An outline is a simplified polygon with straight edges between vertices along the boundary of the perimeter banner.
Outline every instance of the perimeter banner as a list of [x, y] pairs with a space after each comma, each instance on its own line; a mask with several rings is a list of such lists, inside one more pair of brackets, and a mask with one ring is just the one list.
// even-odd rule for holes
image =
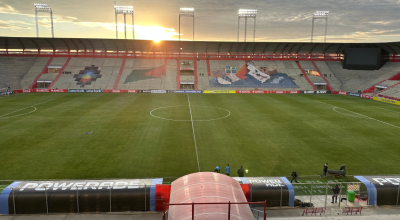
[[66, 213], [89, 212], [104, 212], [143, 211], [155, 211], [156, 203], [156, 184], [162, 184], [163, 178], [156, 179], [132, 179], [110, 180], [76, 180], [54, 181], [31, 181], [15, 182], [8, 186], [0, 195], [0, 214], [33, 214], [46, 213], [48, 208], [48, 213]]
[[372, 101], [373, 97], [374, 96], [365, 95], [361, 95], [362, 98], [371, 99]]
[[389, 99], [378, 97], [373, 97], [373, 100], [387, 103], [391, 104], [400, 105], [400, 101], [396, 101], [396, 100]]
[[103, 93], [137, 93], [137, 90], [103, 90]]
[[341, 95], [348, 95], [348, 92], [339, 91], [338, 94]]
[[203, 91], [201, 90], [171, 90], [173, 91], [169, 91], [167, 92], [178, 93], [203, 93]]
[[361, 97], [361, 94], [357, 93], [353, 93], [349, 92], [348, 95], [351, 96]]
[[207, 93], [222, 94], [227, 94], [227, 93], [231, 94], [235, 94], [236, 92], [236, 90], [204, 90], [203, 93]]
[[102, 93], [102, 90], [100, 89], [69, 89], [68, 92], [73, 93]]

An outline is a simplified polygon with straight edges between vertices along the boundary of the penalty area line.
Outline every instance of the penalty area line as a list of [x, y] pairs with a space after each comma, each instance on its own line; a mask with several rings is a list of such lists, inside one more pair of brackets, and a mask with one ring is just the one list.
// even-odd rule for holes
[[199, 160], [198, 156], [197, 145], [195, 135], [194, 124], [192, 114], [190, 102], [189, 96], [187, 93], [189, 107], [191, 120], [192, 129], [193, 133], [195, 148], [197, 160], [198, 167], [199, 173], [200, 171]]
[[1, 118], [7, 115], [20, 111], [25, 109], [30, 108], [32, 107], [36, 109], [37, 108], [33, 107], [53, 100], [55, 99], [53, 99], [43, 102], [30, 106], [16, 110], [12, 112], [2, 115], [0, 117]]
[[365, 115], [355, 112], [352, 111], [347, 109], [332, 105], [321, 101], [315, 100], [313, 100], [327, 105], [333, 106], [335, 108], [333, 109], [338, 108], [343, 109], [349, 112], [362, 116], [366, 119], [369, 119], [377, 121], [385, 124], [388, 125], [395, 127], [400, 129], [400, 127], [397, 126], [386, 122], [382, 121], [379, 120]]

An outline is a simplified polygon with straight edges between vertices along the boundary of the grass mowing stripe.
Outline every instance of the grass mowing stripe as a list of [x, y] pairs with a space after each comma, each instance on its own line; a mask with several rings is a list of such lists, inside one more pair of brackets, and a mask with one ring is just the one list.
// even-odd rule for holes
[[328, 105], [333, 106], [335, 108], [340, 108], [350, 112], [361, 116], [367, 119], [371, 119], [385, 124], [398, 128], [400, 128], [400, 127], [397, 126], [386, 122], [382, 121], [379, 120], [365, 115], [355, 112], [352, 111], [347, 109], [336, 106], [329, 104], [316, 100], [315, 101]]
[[198, 156], [197, 145], [195, 135], [194, 125], [193, 120], [191, 108], [190, 101], [188, 93], [187, 95], [189, 106], [190, 114], [191, 118], [191, 122], [192, 126], [193, 134], [195, 147], [197, 160], [198, 167], [199, 173], [200, 171], [199, 160]]

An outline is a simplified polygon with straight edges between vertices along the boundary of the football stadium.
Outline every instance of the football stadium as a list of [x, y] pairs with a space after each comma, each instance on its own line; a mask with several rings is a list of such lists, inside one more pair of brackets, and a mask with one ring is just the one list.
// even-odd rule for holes
[[[35, 4], [37, 37], [0, 36], [0, 142], [2, 158], [0, 162], [0, 219], [54, 219], [122, 218], [137, 219], [307, 219], [311, 216], [330, 216], [334, 219], [354, 219], [396, 219], [399, 215], [400, 176], [397, 165], [400, 155], [398, 136], [400, 129], [400, 42], [326, 42], [329, 11], [318, 11], [312, 15], [311, 42], [255, 41], [257, 9], [241, 9], [237, 12], [238, 26], [243, 19], [254, 27], [253, 39], [246, 39], [246, 27], [243, 41], [238, 28], [238, 41], [195, 41], [195, 9], [179, 8], [179, 40], [157, 40], [127, 39], [126, 16], [134, 18], [133, 6], [114, 6], [116, 22], [118, 13], [124, 15], [125, 39], [117, 34], [116, 39], [85, 37], [80, 38], [54, 37], [52, 8], [46, 4]], [[52, 37], [39, 37], [37, 13], [50, 12]], [[324, 42], [313, 42], [314, 19], [325, 20]], [[193, 39], [181, 39], [181, 18], [193, 20]]]

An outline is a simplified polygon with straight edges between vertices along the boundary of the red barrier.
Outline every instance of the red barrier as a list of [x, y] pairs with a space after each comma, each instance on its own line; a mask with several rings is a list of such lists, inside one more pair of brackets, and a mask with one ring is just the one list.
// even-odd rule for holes
[[339, 91], [338, 94], [341, 95], [348, 95], [348, 92]]
[[23, 93], [23, 90], [13, 90], [13, 92], [14, 94], [19, 93]]
[[251, 184], [240, 184], [241, 187], [246, 198], [248, 202], [251, 202]]
[[156, 211], [160, 211], [163, 210], [163, 204], [165, 203], [169, 203], [170, 199], [171, 187], [171, 185], [161, 184], [156, 184]]

